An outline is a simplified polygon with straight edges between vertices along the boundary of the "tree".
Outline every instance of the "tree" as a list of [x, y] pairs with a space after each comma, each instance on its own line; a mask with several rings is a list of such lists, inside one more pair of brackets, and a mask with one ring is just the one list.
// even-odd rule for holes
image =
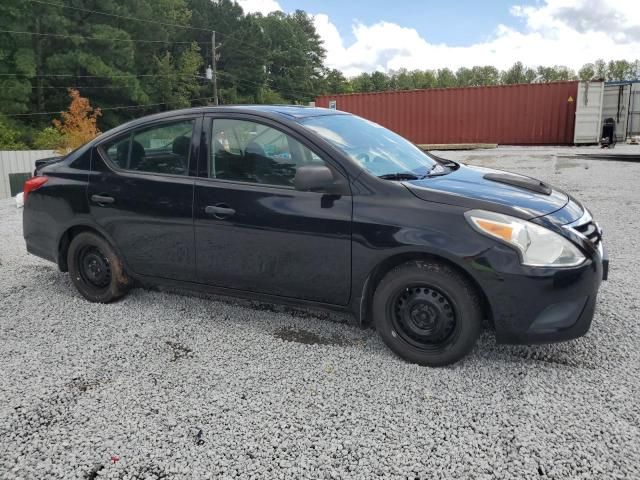
[[71, 102], [67, 111], [61, 112], [62, 121], [55, 119], [53, 121], [54, 126], [60, 133], [62, 137], [61, 145], [58, 150], [61, 153], [66, 153], [75, 149], [83, 145], [97, 136], [100, 132], [96, 124], [96, 120], [101, 114], [100, 109], [93, 109], [88, 99], [80, 96], [79, 90], [69, 89], [69, 95]]
[[27, 148], [26, 144], [20, 139], [20, 131], [6, 119], [0, 116], [0, 150], [22, 150]]
[[389, 89], [389, 79], [385, 73], [378, 71], [376, 71], [371, 74], [371, 82], [373, 91], [384, 91]]
[[420, 89], [425, 88], [431, 88], [437, 86], [437, 74], [433, 70], [429, 70], [423, 71], [415, 70], [411, 72], [411, 73], [415, 87]]
[[408, 90], [416, 88], [414, 80], [412, 75], [405, 69], [401, 69], [395, 72], [391, 72], [391, 76], [390, 83], [393, 89], [398, 90]]
[[321, 92], [326, 94], [331, 93], [338, 94], [343, 93], [347, 93], [351, 91], [351, 86], [346, 78], [343, 73], [336, 69], [327, 69], [323, 76], [323, 81], [322, 88]]
[[[201, 54], [204, 68], [213, 64], [211, 48], [211, 29], [216, 31], [217, 52], [219, 56], [217, 60], [219, 95], [221, 103], [259, 103], [267, 86], [267, 67], [270, 48], [269, 41], [261, 26], [261, 16], [251, 15], [244, 15], [242, 8], [236, 2], [229, 0], [188, 0], [187, 6], [191, 11], [191, 25], [204, 31], [189, 31], [184, 38], [195, 38], [201, 46]], [[202, 96], [210, 95], [211, 89], [207, 84]]]
[[487, 65], [488, 66], [474, 66], [472, 70], [474, 81], [474, 86], [489, 85], [496, 85], [500, 83], [500, 74], [499, 70], [495, 67]]
[[322, 84], [323, 63], [326, 53], [322, 45], [322, 41], [316, 31], [311, 18], [304, 11], [297, 10], [291, 14], [287, 14], [280, 12], [274, 12], [265, 17], [257, 17], [270, 43], [270, 51], [268, 59], [267, 71], [270, 78], [271, 88], [288, 100], [295, 103], [301, 103], [313, 100], [316, 88]]
[[[36, 58], [37, 45], [43, 39], [33, 38], [28, 36], [2, 32], [0, 36], [0, 73], [4, 74], [0, 79], [0, 112], [7, 114], [24, 113], [29, 110], [30, 98], [32, 94], [32, 80], [36, 78], [37, 71]], [[30, 28], [33, 32], [38, 31], [34, 18], [33, 4], [19, 0], [4, 0], [1, 11], [2, 28], [11, 31], [20, 31]]]
[[175, 60], [170, 51], [166, 51], [162, 57], [154, 57], [155, 69], [152, 83], [153, 89], [149, 92], [162, 103], [162, 109], [168, 109], [183, 108], [191, 105], [190, 99], [196, 96], [201, 88], [196, 77], [202, 65], [202, 60], [197, 43], [192, 43], [191, 48], [179, 54]]
[[633, 65], [629, 62], [625, 60], [617, 60], [615, 61], [610, 61], [607, 66], [607, 79], [617, 81], [625, 80], [629, 80], [633, 78]]
[[36, 133], [32, 142], [34, 148], [41, 150], [57, 150], [61, 149], [64, 141], [64, 137], [59, 130], [53, 127], [47, 127]]
[[501, 83], [506, 84], [511, 84], [530, 83], [534, 81], [537, 76], [536, 71], [530, 68], [523, 65], [522, 62], [517, 62], [511, 67], [505, 71], [501, 73]]
[[542, 82], [548, 82], [561, 81], [574, 80], [577, 78], [575, 72], [569, 69], [565, 66], [559, 66], [545, 67], [541, 66], [537, 68], [537, 81]]
[[373, 83], [371, 79], [371, 75], [365, 72], [351, 79], [350, 83], [354, 92], [368, 92], [373, 91]]
[[597, 59], [594, 64], [594, 68], [595, 72], [594, 79], [603, 80], [607, 79], [607, 66], [604, 60], [602, 59]]
[[594, 79], [596, 74], [595, 71], [595, 65], [592, 63], [588, 63], [584, 65], [583, 65], [581, 69], [578, 71], [578, 76], [581, 81], [589, 81]]
[[453, 71], [447, 68], [437, 70], [437, 87], [454, 87], [457, 85], [457, 81], [456, 76]]

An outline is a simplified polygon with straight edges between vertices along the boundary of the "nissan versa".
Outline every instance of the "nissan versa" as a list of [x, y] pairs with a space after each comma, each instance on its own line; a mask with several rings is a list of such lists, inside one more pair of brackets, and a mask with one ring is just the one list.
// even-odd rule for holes
[[62, 272], [68, 271], [77, 290], [91, 302], [109, 302], [123, 296], [132, 285], [167, 284], [279, 302], [288, 302], [351, 311], [359, 324], [372, 323], [393, 352], [412, 362], [433, 366], [447, 365], [465, 356], [477, 341], [484, 318], [494, 325], [498, 343], [540, 343], [568, 340], [585, 334], [591, 325], [599, 284], [607, 277], [608, 263], [599, 226], [580, 202], [540, 181], [520, 175], [460, 164], [424, 153], [407, 140], [363, 118], [327, 109], [289, 106], [241, 106], [235, 107], [205, 107], [164, 113], [136, 120], [107, 132], [67, 156], [39, 163], [24, 188], [24, 237], [29, 252], [57, 263]]

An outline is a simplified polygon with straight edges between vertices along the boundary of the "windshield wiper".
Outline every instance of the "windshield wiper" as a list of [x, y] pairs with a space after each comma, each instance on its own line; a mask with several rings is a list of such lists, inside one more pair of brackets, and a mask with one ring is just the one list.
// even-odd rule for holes
[[379, 178], [387, 180], [396, 180], [400, 181], [405, 180], [418, 180], [424, 177], [411, 173], [407, 172], [397, 172], [395, 173], [390, 173], [378, 176]]
[[[443, 167], [448, 167], [452, 170], [456, 170], [458, 165], [456, 162], [451, 162], [446, 164], [438, 163], [434, 164], [423, 178], [441, 176], [448, 174], [451, 171]], [[443, 170], [439, 172], [434, 171], [439, 168], [443, 168]]]

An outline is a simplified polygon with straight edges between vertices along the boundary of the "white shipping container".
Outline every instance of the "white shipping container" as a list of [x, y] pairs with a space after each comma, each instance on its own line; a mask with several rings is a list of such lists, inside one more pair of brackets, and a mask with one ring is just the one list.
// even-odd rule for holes
[[574, 134], [574, 144], [591, 144], [598, 143], [600, 139], [603, 121], [608, 118], [613, 118], [616, 124], [616, 140], [620, 143], [635, 135], [640, 135], [640, 82], [625, 82], [609, 84], [602, 82], [580, 82], [578, 88], [578, 95], [576, 107], [576, 120]]
[[578, 86], [578, 91], [576, 107], [576, 115], [574, 135], [574, 144], [589, 144], [598, 143], [601, 129], [603, 97], [605, 88], [603, 82], [580, 82]]
[[605, 85], [602, 110], [602, 120], [612, 117], [616, 124], [616, 142], [622, 142], [626, 139], [628, 114], [629, 114], [629, 107], [631, 84], [618, 84], [614, 85]]
[[631, 96], [629, 105], [629, 112], [627, 134], [628, 138], [634, 136], [640, 135], [640, 82], [632, 83], [631, 90]]

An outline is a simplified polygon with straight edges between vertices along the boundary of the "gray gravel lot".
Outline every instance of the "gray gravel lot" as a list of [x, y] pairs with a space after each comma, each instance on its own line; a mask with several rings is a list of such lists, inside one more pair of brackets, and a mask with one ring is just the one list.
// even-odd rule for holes
[[373, 478], [524, 478], [587, 479], [640, 478], [639, 314], [640, 310], [640, 164], [551, 158], [552, 149], [514, 149], [468, 152], [445, 152], [444, 156], [536, 176], [569, 191], [586, 203], [603, 227], [612, 262], [610, 280], [604, 284], [592, 329], [586, 337], [560, 345], [527, 347], [496, 346], [491, 331], [484, 334], [472, 354], [459, 364], [440, 370], [411, 365], [395, 357], [372, 331], [348, 326], [340, 316], [235, 300], [136, 289], [119, 303], [104, 305], [89, 304], [74, 290], [67, 275], [58, 272], [55, 266], [26, 253], [21, 228], [22, 213], [11, 200], [0, 201], [0, 478]]

